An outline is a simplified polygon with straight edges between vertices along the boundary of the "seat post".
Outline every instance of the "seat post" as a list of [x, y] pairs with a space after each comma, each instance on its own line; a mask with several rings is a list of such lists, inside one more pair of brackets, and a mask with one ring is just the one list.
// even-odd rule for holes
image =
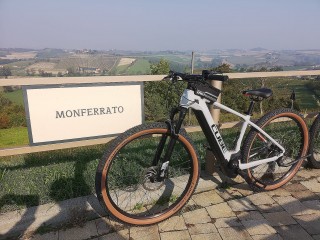
[[248, 111], [244, 113], [251, 116], [254, 108], [255, 102], [252, 98], [251, 100]]

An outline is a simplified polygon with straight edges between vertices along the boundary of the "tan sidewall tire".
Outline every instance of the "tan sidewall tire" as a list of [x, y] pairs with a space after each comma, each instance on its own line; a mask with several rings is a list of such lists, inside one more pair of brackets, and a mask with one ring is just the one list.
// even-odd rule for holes
[[132, 135], [126, 139], [115, 148], [107, 160], [102, 172], [101, 183], [101, 192], [103, 200], [109, 212], [114, 216], [120, 220], [127, 223], [135, 225], [148, 225], [156, 223], [162, 221], [171, 216], [180, 210], [187, 202], [190, 198], [196, 188], [199, 176], [199, 168], [197, 155], [193, 147], [187, 139], [180, 134], [178, 138], [187, 148], [190, 152], [193, 163], [193, 175], [190, 186], [187, 192], [179, 203], [173, 208], [168, 211], [164, 212], [163, 214], [143, 219], [133, 218], [126, 216], [118, 211], [113, 205], [107, 194], [107, 190], [105, 185], [107, 172], [112, 159], [122, 147], [132, 140], [142, 135], [150, 133], [166, 133], [168, 129], [157, 129], [155, 128], [142, 131]]
[[[298, 121], [301, 125], [303, 132], [305, 141], [304, 142], [300, 156], [306, 156], [307, 154], [309, 141], [308, 143], [309, 136], [308, 133], [308, 128], [304, 120], [298, 115], [294, 113], [290, 112], [284, 112], [276, 115], [272, 117], [265, 123], [261, 126], [259, 127], [263, 129], [267, 124], [276, 118], [283, 117], [290, 117]], [[301, 166], [303, 162], [302, 158], [296, 165], [294, 169], [290, 172], [288, 176], [281, 181], [279, 183], [265, 186], [255, 181], [255, 179], [251, 174], [250, 169], [247, 170], [247, 172], [248, 176], [252, 183], [255, 182], [256, 185], [257, 186], [265, 190], [273, 190], [278, 188], [282, 186], [292, 179], [293, 177], [297, 172]], [[253, 139], [250, 145], [249, 149], [251, 149], [253, 143], [257, 135], [253, 138]], [[249, 162], [247, 157], [247, 163]]]

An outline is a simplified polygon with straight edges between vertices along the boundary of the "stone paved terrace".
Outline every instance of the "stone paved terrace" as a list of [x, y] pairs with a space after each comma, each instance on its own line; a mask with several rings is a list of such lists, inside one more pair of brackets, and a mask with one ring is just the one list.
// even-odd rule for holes
[[48, 240], [80, 240], [88, 239], [101, 240], [110, 239], [151, 240], [155, 239], [168, 240], [190, 239], [194, 240], [217, 239], [231, 239], [276, 240], [281, 239], [320, 240], [320, 170], [301, 169], [291, 182], [283, 187], [274, 191], [256, 193], [251, 191], [245, 183], [235, 183], [232, 187], [220, 188], [221, 180], [217, 175], [213, 177], [203, 176], [197, 192], [183, 212], [159, 224], [146, 227], [128, 227], [107, 217], [100, 217], [69, 228], [61, 228], [41, 234], [26, 233], [19, 239]]

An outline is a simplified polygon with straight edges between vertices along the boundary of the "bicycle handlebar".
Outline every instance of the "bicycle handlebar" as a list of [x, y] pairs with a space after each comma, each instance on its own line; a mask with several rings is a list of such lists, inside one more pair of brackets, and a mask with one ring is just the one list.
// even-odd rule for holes
[[202, 75], [192, 74], [188, 74], [171, 71], [170, 70], [169, 75], [164, 78], [165, 80], [170, 79], [168, 80], [176, 81], [180, 78], [185, 81], [189, 82], [198, 81], [213, 80], [220, 81], [224, 81], [228, 80], [228, 76], [223, 74], [207, 70], [203, 70], [202, 73]]

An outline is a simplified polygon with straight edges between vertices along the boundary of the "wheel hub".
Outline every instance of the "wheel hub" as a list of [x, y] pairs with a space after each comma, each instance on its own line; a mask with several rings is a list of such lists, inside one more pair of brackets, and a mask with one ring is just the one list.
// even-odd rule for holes
[[149, 191], [154, 191], [160, 189], [164, 184], [164, 179], [159, 177], [159, 167], [155, 166], [153, 166], [147, 169], [146, 170], [144, 176], [143, 185], [144, 189], [148, 190]]

